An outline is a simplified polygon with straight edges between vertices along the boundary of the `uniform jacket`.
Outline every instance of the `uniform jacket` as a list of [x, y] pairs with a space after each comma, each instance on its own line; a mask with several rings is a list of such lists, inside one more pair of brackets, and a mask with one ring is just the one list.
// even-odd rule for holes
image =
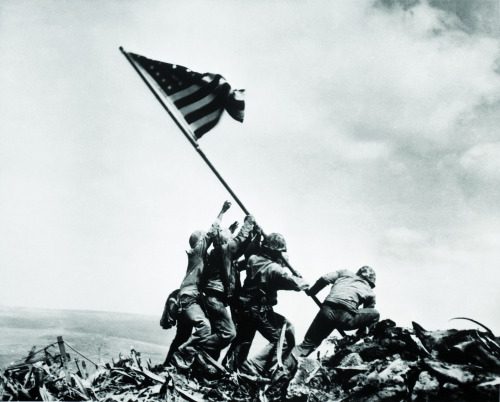
[[367, 281], [349, 270], [340, 270], [322, 276], [314, 285], [310, 290], [310, 294], [314, 295], [331, 283], [333, 285], [328, 296], [326, 297], [325, 302], [331, 303], [344, 306], [351, 312], [355, 312], [361, 304], [366, 308], [374, 308], [376, 300], [375, 294]]
[[246, 220], [236, 236], [228, 241], [228, 243], [214, 248], [208, 257], [208, 262], [203, 275], [205, 284], [203, 286], [203, 290], [219, 294], [226, 299], [232, 298], [235, 292], [238, 272], [233, 267], [232, 262], [240, 257], [243, 253], [246, 247], [249, 236], [253, 228], [253, 222]]
[[277, 304], [277, 290], [290, 290], [299, 291], [307, 287], [306, 282], [301, 278], [289, 275], [282, 266], [276, 263], [264, 256], [257, 255], [253, 255], [248, 259], [247, 266], [247, 276], [243, 285], [241, 299], [243, 304], [256, 305], [265, 305], [272, 306]]
[[179, 297], [184, 296], [191, 296], [195, 298], [199, 296], [199, 286], [202, 273], [204, 268], [207, 250], [209, 247], [217, 231], [220, 227], [220, 220], [217, 219], [212, 225], [206, 235], [200, 238], [194, 248], [186, 251], [188, 258], [188, 263], [186, 275], [180, 287]]

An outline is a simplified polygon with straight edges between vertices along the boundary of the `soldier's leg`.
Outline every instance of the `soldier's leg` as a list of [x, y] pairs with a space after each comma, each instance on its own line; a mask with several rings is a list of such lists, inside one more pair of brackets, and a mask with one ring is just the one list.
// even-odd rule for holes
[[294, 347], [296, 342], [295, 341], [295, 332], [293, 324], [283, 316], [277, 313], [274, 313], [276, 318], [280, 321], [280, 338], [281, 336], [281, 331], [286, 323], [285, 329], [284, 342], [282, 348], [282, 357], [284, 361]]
[[339, 318], [341, 322], [340, 325], [341, 329], [347, 330], [351, 330], [372, 325], [379, 321], [380, 317], [379, 313], [376, 309], [372, 308], [367, 308], [363, 309], [359, 309], [356, 313], [351, 314], [347, 312], [343, 312]]
[[230, 346], [222, 362], [223, 365], [230, 370], [234, 371], [242, 365], [248, 357], [249, 352], [256, 332], [256, 329], [251, 320], [243, 313], [240, 316], [236, 330], [236, 336]]
[[[254, 316], [254, 320], [256, 325], [257, 330], [269, 343], [264, 349], [253, 358], [245, 362], [244, 367], [252, 371], [256, 371], [260, 374], [266, 373], [271, 367], [275, 365], [277, 361], [276, 354], [276, 350], [284, 324], [287, 324], [287, 320], [282, 316], [270, 309]], [[288, 343], [290, 340], [290, 332], [284, 339], [283, 348], [285, 352], [288, 348]]]
[[227, 308], [219, 298], [210, 296], [205, 298], [205, 303], [208, 317], [210, 321], [212, 332], [208, 337], [205, 344], [205, 349], [216, 361], [219, 357], [221, 350], [228, 346], [236, 336], [236, 330]]
[[168, 365], [169, 364], [173, 354], [177, 351], [179, 346], [186, 342], [189, 338], [191, 334], [193, 328], [190, 322], [186, 318], [184, 313], [181, 314], [177, 322], [176, 330], [176, 334], [170, 346], [167, 356], [165, 360], [164, 365]]
[[302, 357], [308, 357], [322, 342], [325, 339], [332, 333], [336, 326], [335, 311], [329, 306], [323, 305], [311, 324], [301, 344], [295, 347], [292, 352], [295, 356]]
[[193, 327], [194, 331], [186, 342], [179, 346], [178, 351], [173, 354], [173, 358], [179, 367], [189, 367], [194, 360], [194, 357], [197, 350], [203, 347], [207, 339], [211, 332], [210, 322], [209, 321], [200, 305], [195, 301], [190, 300], [189, 303], [182, 303], [181, 299], [182, 308], [186, 318], [190, 322]]

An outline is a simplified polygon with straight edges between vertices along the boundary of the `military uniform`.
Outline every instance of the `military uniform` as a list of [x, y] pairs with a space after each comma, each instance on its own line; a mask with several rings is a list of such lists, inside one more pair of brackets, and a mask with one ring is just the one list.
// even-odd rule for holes
[[247, 335], [252, 337], [256, 330], [270, 343], [259, 354], [252, 359], [244, 362], [241, 368], [245, 371], [252, 373], [264, 374], [277, 363], [276, 349], [283, 326], [286, 325], [286, 329], [283, 346], [283, 360], [285, 360], [295, 343], [293, 328], [290, 322], [285, 317], [273, 311], [273, 306], [277, 304], [277, 290], [289, 290], [298, 291], [306, 289], [308, 286], [302, 278], [292, 276], [287, 273], [282, 266], [265, 255], [252, 255], [247, 261], [247, 275], [242, 290], [240, 298], [243, 310], [241, 319], [245, 322]]
[[[372, 268], [366, 266], [361, 268], [356, 274], [347, 270], [341, 270], [322, 276], [307, 293], [311, 295], [315, 295], [329, 284], [333, 285], [320, 310], [311, 324], [302, 343], [294, 348], [293, 352], [296, 356], [305, 357], [314, 351], [330, 334], [334, 329], [351, 330], [371, 325], [377, 322], [380, 316], [378, 311], [374, 308], [376, 300], [375, 295], [372, 289], [375, 285], [375, 273]], [[358, 307], [363, 304], [363, 309]]]
[[[191, 249], [187, 251], [188, 259], [188, 263], [186, 275], [180, 287], [179, 294], [179, 300], [181, 311], [178, 323], [176, 338], [176, 345], [185, 340], [174, 353], [169, 351], [177, 366], [186, 368], [191, 365], [194, 360], [196, 350], [203, 348], [211, 332], [210, 322], [206, 316], [201, 305], [201, 294], [199, 290], [199, 286], [205, 262], [207, 250], [211, 243], [214, 237], [220, 229], [220, 219], [217, 219], [208, 232], [198, 231], [193, 233], [190, 238]], [[186, 341], [185, 339], [188, 334], [190, 334]]]
[[205, 349], [213, 358], [218, 359], [221, 350], [230, 344], [236, 335], [236, 331], [235, 326], [227, 308], [228, 304], [233, 300], [239, 284], [239, 272], [236, 271], [233, 265], [233, 261], [239, 258], [242, 254], [254, 224], [253, 218], [247, 216], [242, 227], [237, 235], [232, 239], [228, 233], [221, 235], [224, 239], [220, 239], [216, 242], [223, 244], [217, 244], [208, 256], [207, 263], [205, 269], [202, 290], [205, 296], [205, 304], [207, 315], [210, 321], [212, 331], [205, 343]]

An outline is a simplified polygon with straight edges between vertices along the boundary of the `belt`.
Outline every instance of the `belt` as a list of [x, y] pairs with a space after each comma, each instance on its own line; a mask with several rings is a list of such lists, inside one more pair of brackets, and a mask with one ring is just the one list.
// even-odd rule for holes
[[219, 299], [226, 304], [227, 298], [225, 294], [226, 293], [217, 290], [211, 289], [205, 289], [203, 293], [208, 297], [214, 297]]
[[329, 301], [326, 301], [322, 304], [336, 310], [342, 310], [351, 313], [355, 313], [355, 311], [354, 311], [348, 307], [342, 304]]

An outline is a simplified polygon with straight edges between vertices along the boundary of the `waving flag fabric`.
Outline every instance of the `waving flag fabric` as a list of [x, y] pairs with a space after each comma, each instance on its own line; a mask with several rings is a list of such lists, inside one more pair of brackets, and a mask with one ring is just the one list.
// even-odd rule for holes
[[217, 124], [225, 110], [237, 121], [243, 122], [245, 105], [244, 100], [244, 90], [232, 90], [231, 87], [221, 75], [208, 73], [203, 74], [195, 72], [185, 67], [154, 60], [133, 53], [129, 53], [134, 63], [148, 79], [153, 81], [162, 92], [165, 97], [173, 104], [193, 133], [197, 140]]

